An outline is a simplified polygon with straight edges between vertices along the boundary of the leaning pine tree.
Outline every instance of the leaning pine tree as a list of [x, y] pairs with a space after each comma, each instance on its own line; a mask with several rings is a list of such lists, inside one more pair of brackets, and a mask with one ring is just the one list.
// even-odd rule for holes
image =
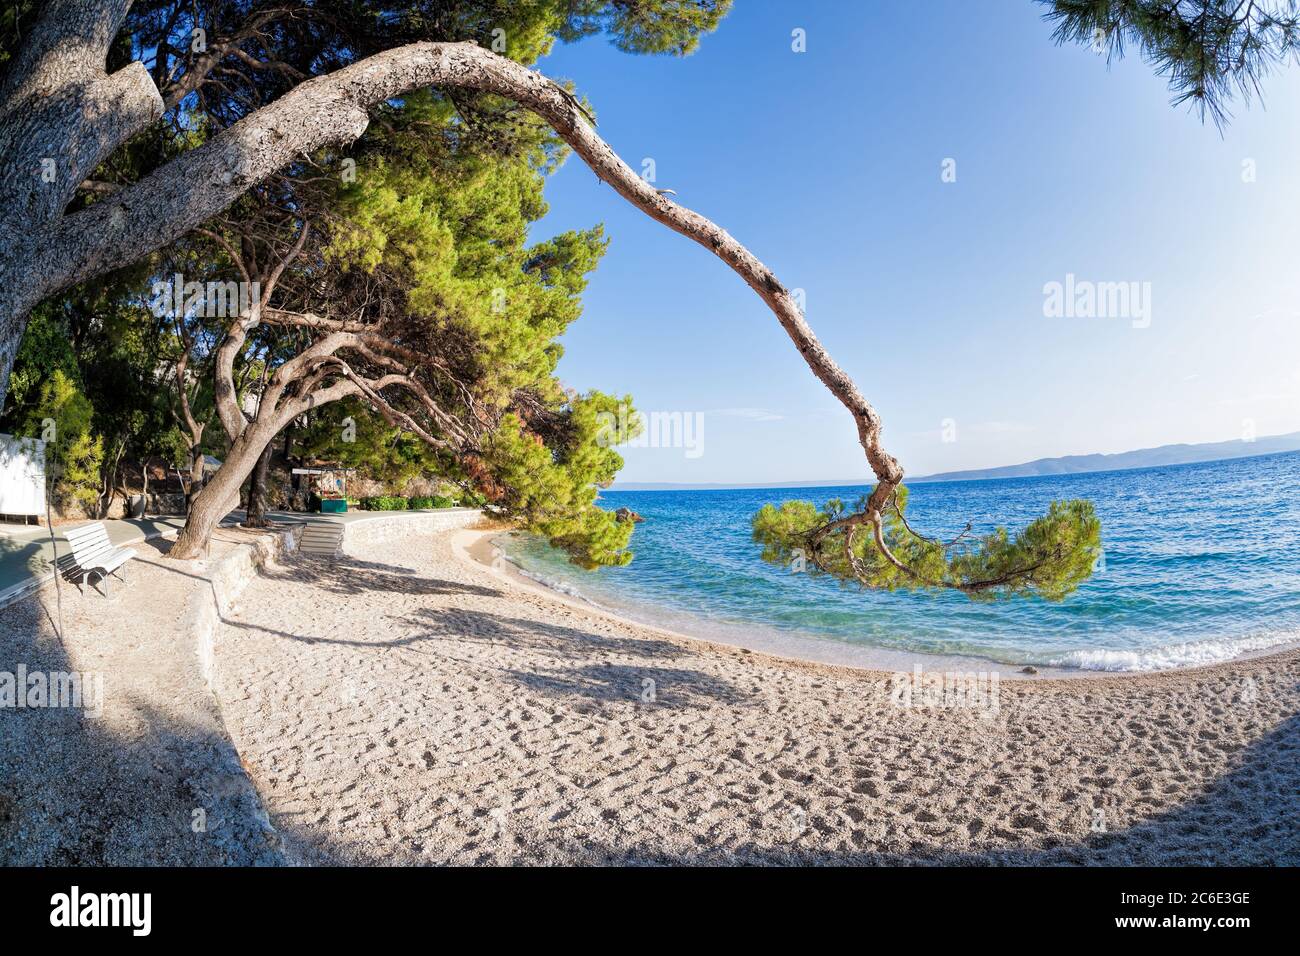
[[[29, 308], [48, 295], [135, 260], [205, 224], [257, 185], [331, 144], [353, 142], [368, 128], [371, 109], [424, 88], [505, 98], [543, 118], [600, 179], [653, 219], [699, 243], [737, 273], [769, 307], [813, 373], [847, 409], [877, 484], [852, 510], [791, 504], [759, 514], [754, 530], [769, 557], [779, 559], [801, 546], [818, 570], [872, 587], [954, 588], [973, 595], [1035, 593], [1058, 598], [1087, 578], [1099, 539], [1098, 522], [1087, 502], [1058, 503], [1024, 530], [944, 543], [914, 532], [906, 522], [902, 467], [883, 447], [879, 414], [817, 340], [790, 292], [762, 262], [715, 223], [658, 192], [635, 173], [596, 132], [588, 112], [569, 90], [534, 71], [471, 43], [420, 40], [387, 48], [382, 40], [332, 46], [327, 55], [293, 61], [266, 57], [267, 22], [186, 63], [180, 75], [195, 79], [162, 98], [157, 88], [168, 76], [135, 63], [106, 74], [104, 58], [129, 8], [122, 0], [81, 3], [53, 0], [0, 82], [0, 145], [22, 168], [36, 168], [39, 157], [64, 148], [69, 155], [59, 190], [41, 189], [22, 176], [0, 192], [0, 222], [10, 222], [21, 208], [33, 223], [0, 259], [0, 353], [2, 380]], [[596, 508], [577, 507], [591, 490], [574, 491], [568, 480], [583, 471], [597, 484], [612, 451], [595, 441], [572, 440], [612, 399], [573, 397], [564, 408], [544, 401], [534, 406], [535, 420], [509, 409], [479, 445], [504, 463], [481, 476], [484, 485], [509, 477], [537, 479], [496, 496], [505, 514], [536, 508], [530, 522], [586, 564], [626, 561], [615, 524]], [[330, 396], [362, 395], [419, 434], [422, 427], [408, 412], [383, 398], [377, 385], [393, 386], [448, 428], [460, 427], [446, 405], [424, 392], [437, 367], [386, 334], [382, 350], [355, 317], [280, 312], [278, 320], [328, 333], [270, 376], [267, 418], [241, 430], [242, 451], [260, 450], [283, 425]], [[261, 77], [285, 78], [285, 91], [138, 181], [73, 214], [65, 206], [86, 176], [128, 138], [155, 122], [164, 109], [202, 87], [216, 63], [256, 59], [263, 55]], [[647, 18], [622, 16], [633, 5], [587, 3], [582, 6], [625, 25], [634, 41]], [[549, 471], [560, 460], [545, 439], [548, 431], [585, 464], [566, 478]], [[248, 327], [278, 319], [269, 289]], [[369, 363], [364, 370], [337, 356], [336, 345], [346, 342]], [[305, 247], [306, 226], [279, 259], [286, 267]], [[664, 3], [647, 5], [671, 21], [686, 5]], [[198, 541], [186, 529], [180, 553], [197, 553]], [[322, 63], [335, 68], [300, 83], [304, 73]], [[41, 59], [57, 48], [63, 51], [57, 71]], [[350, 63], [352, 52], [381, 50]], [[721, 3], [698, 6], [718, 15]], [[683, 34], [693, 43], [693, 24]]]

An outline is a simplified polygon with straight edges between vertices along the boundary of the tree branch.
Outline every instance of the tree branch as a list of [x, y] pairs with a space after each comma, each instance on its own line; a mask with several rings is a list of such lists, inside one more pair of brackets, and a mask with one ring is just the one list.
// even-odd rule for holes
[[59, 261], [52, 264], [60, 282], [74, 282], [138, 257], [142, 248], [156, 248], [229, 206], [250, 184], [263, 180], [298, 156], [328, 143], [357, 138], [367, 125], [366, 107], [430, 84], [471, 88], [508, 97], [542, 116], [602, 180], [655, 220], [699, 243], [726, 263], [765, 301], [818, 379], [841, 401], [854, 419], [860, 443], [878, 482], [869, 502], [869, 513], [876, 522], [903, 475], [901, 465], [880, 446], [881, 421], [876, 411], [819, 342], [788, 291], [756, 256], [709, 219], [668, 199], [640, 177], [594, 132], [570, 92], [542, 75], [469, 43], [419, 43], [380, 53], [334, 73], [306, 82], [243, 120], [198, 149], [181, 156], [136, 185], [65, 220], [59, 228]]

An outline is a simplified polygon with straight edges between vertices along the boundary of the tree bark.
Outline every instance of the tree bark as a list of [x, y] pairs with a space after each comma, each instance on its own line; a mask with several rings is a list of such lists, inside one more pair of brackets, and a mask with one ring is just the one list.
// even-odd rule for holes
[[263, 528], [270, 524], [265, 517], [269, 492], [269, 468], [274, 448], [273, 438], [267, 442], [258, 457], [252, 472], [250, 482], [245, 524], [249, 527]]
[[186, 513], [188, 514], [194, 498], [202, 489], [205, 477], [205, 457], [198, 443], [193, 443], [190, 449], [190, 479], [188, 488], [185, 495]]
[[240, 490], [259, 460], [261, 454], [279, 429], [263, 423], [248, 428], [233, 442], [221, 466], [213, 476], [191, 500], [185, 525], [168, 554], [170, 558], [186, 560], [199, 557], [205, 553], [212, 534], [220, 522], [237, 505]]
[[5, 239], [0, 245], [0, 401], [7, 393], [8, 379], [30, 309], [59, 287], [55, 273], [46, 274], [42, 261], [53, 231], [79, 186], [115, 149], [163, 115], [163, 100], [143, 64], [136, 62], [111, 75], [105, 69], [107, 52], [127, 12], [130, 0], [48, 0], [45, 13], [9, 64], [0, 97], [0, 233]]

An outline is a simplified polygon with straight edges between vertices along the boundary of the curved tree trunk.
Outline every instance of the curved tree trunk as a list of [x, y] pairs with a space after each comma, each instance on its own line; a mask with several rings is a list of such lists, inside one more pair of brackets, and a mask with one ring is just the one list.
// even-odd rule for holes
[[262, 450], [267, 447], [276, 432], [269, 428], [248, 427], [239, 438], [234, 441], [222, 465], [192, 500], [185, 526], [168, 553], [168, 557], [182, 560], [198, 558], [206, 552], [212, 534], [220, 522], [238, 503], [240, 489], [258, 463]]
[[[470, 43], [419, 42], [379, 52], [329, 74], [308, 80], [137, 182], [74, 214], [61, 214], [81, 181], [117, 146], [158, 118], [165, 106], [146, 69], [137, 62], [109, 76], [104, 72], [105, 54], [125, 14], [128, 0], [51, 0], [46, 15], [19, 52], [0, 97], [0, 156], [7, 157], [0, 180], [0, 226], [25, 240], [0, 245], [0, 397], [31, 306], [48, 295], [131, 262], [193, 230], [298, 157], [327, 144], [352, 142], [368, 128], [370, 107], [415, 89], [436, 85], [473, 89], [509, 98], [545, 119], [603, 182], [655, 220], [698, 243], [731, 267], [770, 308], [814, 374], [852, 414], [869, 465], [878, 480], [863, 517], [879, 528], [884, 509], [903, 477], [903, 468], [882, 448], [880, 415], [818, 341], [791, 294], [759, 259], [714, 222], [670, 200], [632, 170], [590, 126], [585, 110], [573, 94], [541, 74]], [[68, 155], [55, 190], [34, 186], [30, 170], [44, 157]], [[236, 490], [254, 466], [256, 453], [220, 481], [223, 488], [236, 474]], [[211, 509], [211, 485], [194, 498], [195, 509]], [[197, 550], [186, 529], [178, 556]], [[207, 513], [194, 527], [216, 525]]]
[[106, 72], [106, 56], [130, 5], [129, 0], [47, 0], [44, 14], [11, 59], [0, 94], [0, 230], [5, 238], [0, 244], [0, 400], [4, 397], [29, 310], [51, 292], [50, 233], [63, 219], [63, 211], [92, 171], [122, 143], [161, 117], [165, 105], [144, 64], [136, 61], [111, 74]]

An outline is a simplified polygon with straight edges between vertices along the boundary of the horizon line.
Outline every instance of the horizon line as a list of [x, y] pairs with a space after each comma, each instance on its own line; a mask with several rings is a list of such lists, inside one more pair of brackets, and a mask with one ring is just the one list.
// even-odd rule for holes
[[[1251, 444], [1279, 439], [1300, 438], [1300, 431], [1258, 437], [1249, 442], [1239, 439], [1200, 443], [1178, 442], [1114, 453], [1081, 453], [1040, 458], [1008, 465], [931, 473], [911, 478], [904, 481], [943, 483], [966, 481], [1011, 480], [1060, 477], [1087, 474], [1102, 474], [1227, 461], [1293, 453], [1300, 449], [1275, 449], [1254, 454], [1234, 455], [1188, 461], [1126, 466], [1041, 474], [977, 476], [983, 473], [1075, 458], [1110, 458], [1181, 447], [1191, 448], [1238, 443]], [[859, 480], [820, 479], [803, 481], [787, 480], [741, 483], [709, 482], [630, 481], [621, 486], [617, 481], [601, 491], [743, 490], [824, 487], [866, 487], [876, 484], [875, 476]]]

